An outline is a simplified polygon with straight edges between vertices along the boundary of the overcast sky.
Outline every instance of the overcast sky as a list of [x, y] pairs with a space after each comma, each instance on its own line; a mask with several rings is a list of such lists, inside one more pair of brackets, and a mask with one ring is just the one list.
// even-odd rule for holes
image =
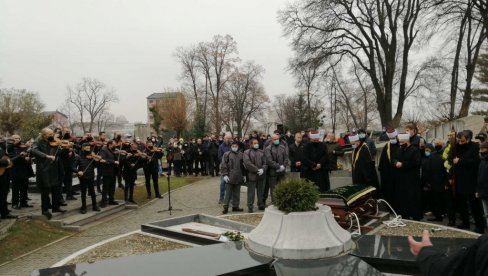
[[232, 34], [238, 45], [239, 55], [242, 60], [253, 60], [266, 69], [263, 82], [268, 95], [294, 92], [294, 81], [285, 69], [288, 60], [292, 55], [288, 40], [283, 37], [281, 27], [277, 21], [277, 11], [287, 5], [285, 0], [70, 0], [0, 0], [0, 88], [16, 87], [38, 92], [46, 106], [46, 110], [54, 110], [62, 104], [65, 98], [67, 85], [74, 85], [83, 77], [96, 78], [116, 90], [121, 102], [112, 106], [112, 113], [125, 116], [131, 121], [146, 122], [146, 97], [152, 93], [179, 86], [178, 76], [180, 68], [173, 56], [176, 47], [189, 45], [202, 41], [208, 41], [216, 34]]

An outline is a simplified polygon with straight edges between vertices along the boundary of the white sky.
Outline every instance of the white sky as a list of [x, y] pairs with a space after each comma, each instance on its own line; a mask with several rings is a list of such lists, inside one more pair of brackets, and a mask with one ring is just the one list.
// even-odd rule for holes
[[112, 114], [126, 116], [129, 121], [146, 122], [146, 97], [152, 93], [180, 86], [178, 78], [180, 68], [173, 56], [176, 47], [189, 45], [203, 41], [208, 41], [216, 34], [232, 34], [238, 45], [239, 55], [242, 60], [254, 60], [266, 69], [263, 82], [267, 93], [271, 95], [294, 92], [294, 81], [285, 69], [292, 52], [277, 20], [277, 11], [285, 7], [286, 0], [96, 0], [0, 0], [0, 87], [25, 89], [39, 93], [48, 110], [55, 110], [64, 102], [67, 85], [73, 85], [85, 77], [96, 78], [117, 91], [120, 102], [112, 106]]

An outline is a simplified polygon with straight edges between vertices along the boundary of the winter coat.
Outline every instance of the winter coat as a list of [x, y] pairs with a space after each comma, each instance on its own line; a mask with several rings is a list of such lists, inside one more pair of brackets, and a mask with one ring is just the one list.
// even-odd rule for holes
[[477, 177], [479, 166], [479, 149], [478, 145], [472, 142], [462, 145], [456, 145], [456, 150], [455, 157], [459, 157], [459, 162], [453, 166], [453, 169], [455, 181], [455, 192], [462, 194], [474, 194], [476, 189]]
[[264, 151], [269, 172], [269, 176], [285, 175], [285, 171], [280, 172], [276, 172], [282, 165], [286, 168], [289, 164], [288, 151], [282, 143], [278, 145], [270, 144]]
[[303, 164], [299, 167], [296, 167], [296, 162], [300, 162], [303, 163], [303, 157], [304, 144], [302, 143], [298, 144], [298, 146], [295, 142], [289, 145], [289, 151], [290, 167], [292, 172], [300, 172], [302, 169]]
[[444, 161], [442, 158], [442, 154], [436, 151], [432, 151], [431, 155], [422, 159], [422, 174], [421, 178], [424, 186], [428, 186], [434, 192], [441, 192], [445, 191], [445, 186], [448, 185], [448, 175], [446, 170], [444, 166]]
[[85, 154], [82, 153], [81, 155], [77, 155], [76, 157], [72, 168], [74, 173], [83, 172], [83, 176], [79, 177], [81, 179], [88, 179], [86, 180], [94, 179], [95, 175], [94, 169], [97, 162], [95, 161], [91, 158], [87, 158]]
[[366, 143], [361, 143], [361, 145], [354, 150], [352, 156], [352, 176], [353, 184], [361, 184], [373, 186], [378, 188], [378, 179], [375, 166], [373, 161], [372, 156]]
[[[56, 147], [51, 147], [48, 142], [42, 139], [43, 138], [38, 138], [33, 144], [31, 148], [31, 154], [35, 157], [36, 169], [36, 182], [37, 186], [44, 189], [54, 187], [59, 185], [61, 180], [64, 175], [64, 169], [60, 160], [60, 150]], [[56, 159], [54, 161], [47, 158], [48, 155], [56, 155]]]
[[478, 191], [480, 199], [488, 200], [488, 155], [485, 156], [480, 158], [480, 162], [478, 172], [477, 193]]
[[222, 161], [220, 167], [220, 171], [223, 176], [228, 176], [230, 180], [229, 180], [228, 184], [239, 185], [243, 184], [243, 173], [244, 169], [243, 160], [243, 152], [237, 152], [227, 151], [222, 157]]
[[113, 162], [117, 161], [121, 162], [122, 158], [121, 160], [118, 155], [116, 156], [109, 148], [105, 146], [99, 151], [99, 155], [107, 162], [103, 163], [100, 163], [98, 169], [98, 173], [103, 176], [114, 176], [116, 171], [117, 165]]
[[[247, 177], [248, 181], [255, 181], [264, 179], [266, 176], [267, 164], [265, 155], [263, 150], [257, 149], [247, 149], [243, 154], [243, 158], [244, 166], [247, 171]], [[260, 177], [257, 173], [259, 169], [263, 169], [264, 171]]]

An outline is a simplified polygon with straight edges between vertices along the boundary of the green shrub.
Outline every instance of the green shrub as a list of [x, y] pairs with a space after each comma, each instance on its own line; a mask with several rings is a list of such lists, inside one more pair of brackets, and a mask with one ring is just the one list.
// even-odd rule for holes
[[313, 211], [317, 209], [315, 205], [319, 198], [319, 191], [317, 187], [312, 183], [305, 180], [301, 179], [290, 178], [283, 181], [275, 187], [273, 194], [273, 204], [280, 210], [287, 213], [294, 212], [300, 212]]

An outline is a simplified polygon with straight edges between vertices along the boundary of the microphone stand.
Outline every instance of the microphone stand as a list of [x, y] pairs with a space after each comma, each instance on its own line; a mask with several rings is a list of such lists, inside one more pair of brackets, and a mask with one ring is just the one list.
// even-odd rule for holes
[[172, 211], [184, 211], [181, 209], [175, 209], [172, 207], [171, 200], [171, 189], [170, 180], [170, 176], [168, 173], [167, 177], [168, 193], [168, 209], [166, 209], [158, 211], [158, 213], [165, 212], [169, 212], [170, 215], [172, 215]]

